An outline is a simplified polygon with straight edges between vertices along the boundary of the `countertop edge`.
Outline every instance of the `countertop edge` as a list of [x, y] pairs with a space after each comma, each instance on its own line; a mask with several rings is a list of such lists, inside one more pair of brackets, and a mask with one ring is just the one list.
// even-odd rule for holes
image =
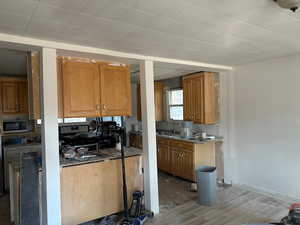
[[[121, 156], [119, 155], [111, 155], [113, 156], [102, 157], [97, 158], [93, 158], [86, 160], [80, 161], [76, 160], [72, 160], [64, 159], [64, 163], [61, 159], [60, 162], [60, 167], [63, 168], [69, 167], [76, 166], [93, 163], [97, 163], [104, 162], [108, 161], [121, 159]], [[135, 157], [136, 156], [140, 156], [143, 154], [142, 150], [134, 148], [127, 148], [125, 151], [127, 151], [127, 153], [125, 152], [125, 158]], [[131, 151], [133, 152], [128, 152], [128, 150]], [[109, 154], [110, 153], [106, 154], [109, 155]]]
[[[185, 142], [189, 142], [197, 144], [203, 144], [209, 142], [223, 142], [224, 140], [224, 138], [219, 136], [215, 136], [217, 137], [213, 139], [200, 140], [202, 141], [198, 140], [192, 140], [178, 136], [178, 137], [166, 135], [156, 134], [157, 137], [166, 138], [174, 140], [185, 141]], [[142, 132], [136, 131], [129, 131], [130, 134], [142, 135]]]

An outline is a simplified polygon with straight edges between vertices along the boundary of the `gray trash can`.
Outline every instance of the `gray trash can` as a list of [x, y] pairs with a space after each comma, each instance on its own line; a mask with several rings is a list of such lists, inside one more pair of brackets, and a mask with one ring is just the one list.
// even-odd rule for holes
[[202, 166], [196, 169], [197, 182], [198, 198], [198, 200], [199, 204], [211, 206], [211, 205], [215, 204], [217, 199], [216, 194], [216, 167], [208, 166]]

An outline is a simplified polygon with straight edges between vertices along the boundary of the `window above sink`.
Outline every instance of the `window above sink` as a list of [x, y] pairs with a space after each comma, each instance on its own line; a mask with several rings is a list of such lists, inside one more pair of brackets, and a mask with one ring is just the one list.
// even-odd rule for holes
[[168, 100], [168, 114], [169, 120], [177, 120], [182, 121], [183, 119], [183, 90], [181, 89], [172, 89], [167, 92]]

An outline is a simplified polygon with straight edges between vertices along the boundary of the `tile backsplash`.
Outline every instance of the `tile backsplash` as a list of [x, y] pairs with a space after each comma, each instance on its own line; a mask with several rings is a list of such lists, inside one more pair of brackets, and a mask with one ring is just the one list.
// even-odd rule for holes
[[[162, 121], [156, 123], [156, 129], [159, 130], [173, 130], [177, 133], [180, 133], [182, 129], [182, 122], [180, 121]], [[218, 124], [212, 125], [194, 124], [193, 125], [193, 133], [198, 133], [205, 132], [210, 135], [214, 135], [218, 136], [219, 134], [219, 126]]]
[[[220, 133], [219, 124], [212, 125], [194, 124], [193, 125], [193, 133], [198, 133], [205, 132], [210, 135], [220, 136]], [[159, 121], [161, 122], [156, 122], [156, 129], [159, 130], [164, 130], [168, 131], [171, 130], [175, 130], [176, 133], [181, 133], [182, 127], [182, 121]], [[133, 125], [137, 125], [139, 130], [141, 131], [142, 129], [142, 125], [141, 121], [137, 121], [135, 118], [131, 118], [126, 120], [126, 129], [127, 131], [131, 131]]]

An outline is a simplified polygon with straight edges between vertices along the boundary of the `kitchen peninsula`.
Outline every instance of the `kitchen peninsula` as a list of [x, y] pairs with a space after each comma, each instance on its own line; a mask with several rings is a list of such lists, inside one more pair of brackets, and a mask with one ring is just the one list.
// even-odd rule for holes
[[[101, 155], [87, 160], [82, 161], [65, 159], [61, 159], [61, 187], [62, 221], [62, 225], [74, 225], [100, 218], [123, 210], [122, 189], [122, 176], [120, 155], [120, 151], [115, 149], [101, 149]], [[133, 148], [126, 148], [125, 151], [126, 176], [127, 180], [128, 196], [129, 201], [131, 201], [131, 196], [134, 191], [139, 190], [143, 190], [143, 184], [142, 161], [141, 150]]]

